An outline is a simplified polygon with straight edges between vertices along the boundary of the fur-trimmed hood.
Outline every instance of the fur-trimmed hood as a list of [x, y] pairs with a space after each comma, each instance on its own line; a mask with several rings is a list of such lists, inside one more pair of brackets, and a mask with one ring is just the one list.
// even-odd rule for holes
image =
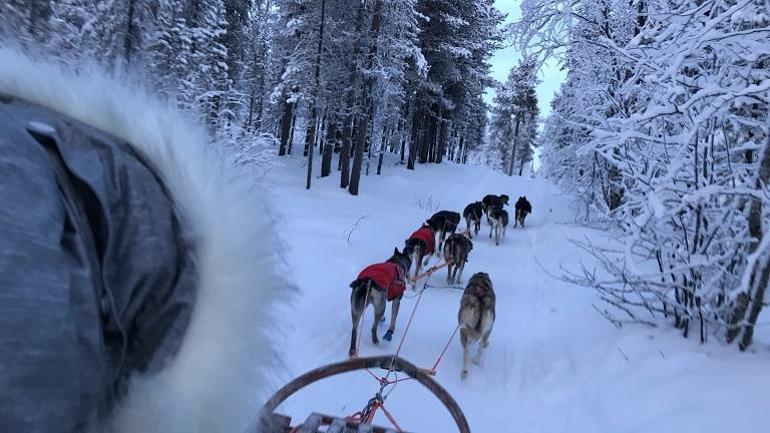
[[0, 92], [46, 107], [106, 132], [128, 143], [153, 166], [173, 201], [183, 232], [195, 237], [194, 257], [198, 274], [195, 306], [178, 352], [158, 373], [131, 377], [127, 393], [118, 403], [108, 421], [99, 424], [98, 430], [117, 432], [241, 433], [252, 419], [267, 394], [277, 363], [269, 333], [277, 305], [285, 300], [288, 287], [280, 282], [273, 226], [263, 194], [253, 180], [228, 163], [224, 152], [210, 145], [206, 132], [181, 115], [171, 104], [160, 101], [144, 90], [130, 87], [95, 69], [75, 73], [48, 62], [36, 60], [12, 48], [0, 48]]

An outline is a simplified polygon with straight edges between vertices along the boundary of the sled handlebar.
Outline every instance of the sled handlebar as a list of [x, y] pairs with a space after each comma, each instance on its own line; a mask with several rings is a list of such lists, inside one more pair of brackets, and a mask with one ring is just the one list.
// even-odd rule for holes
[[378, 368], [401, 372], [416, 380], [424, 386], [440, 400], [449, 411], [460, 433], [470, 433], [470, 427], [460, 407], [450, 394], [437, 382], [429, 376], [431, 372], [417, 367], [413, 364], [401, 358], [390, 355], [373, 357], [353, 358], [314, 369], [296, 378], [277, 391], [264, 405], [260, 410], [258, 416], [259, 427], [257, 432], [270, 432], [274, 412], [279, 405], [302, 388], [322, 379], [347, 372], [372, 368]]

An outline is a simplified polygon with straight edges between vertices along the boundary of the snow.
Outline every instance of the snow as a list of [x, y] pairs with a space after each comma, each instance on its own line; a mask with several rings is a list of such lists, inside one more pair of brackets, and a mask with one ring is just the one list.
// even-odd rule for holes
[[[687, 340], [668, 326], [615, 328], [594, 311], [591, 304], [600, 302], [594, 292], [550, 277], [562, 266], [573, 269], [590, 259], [568, 239], [601, 239], [601, 234], [576, 224], [572, 198], [544, 180], [506, 177], [482, 167], [450, 164], [419, 166], [413, 173], [387, 162], [382, 175], [364, 177], [361, 196], [353, 197], [338, 187], [338, 172], [325, 179], [314, 178], [311, 191], [304, 190], [304, 170], [299, 159], [278, 159], [267, 177], [276, 196], [279, 230], [288, 245], [284, 256], [300, 294], [286, 316], [286, 332], [278, 338], [287, 371], [275, 380], [280, 384], [310, 369], [346, 358], [351, 329], [348, 285], [366, 265], [384, 260], [437, 208], [461, 211], [465, 205], [490, 193], [527, 196], [535, 208], [524, 229], [510, 229], [498, 248], [489, 241], [486, 221], [474, 244], [464, 275], [465, 282], [477, 270], [490, 273], [497, 295], [497, 318], [482, 366], [473, 365], [467, 380], [460, 380], [461, 352], [459, 338], [452, 341], [435, 377], [459, 402], [474, 432], [702, 432], [717, 431], [750, 432], [766, 431], [770, 421], [770, 376], [767, 369], [770, 357], [766, 322], [759, 330], [753, 351], [744, 354], [715, 340], [701, 346], [695, 337]], [[401, 356], [421, 367], [431, 367], [454, 329], [461, 290], [432, 287], [425, 292], [403, 346]], [[361, 409], [379, 386], [365, 371], [332, 377], [300, 391], [278, 409], [299, 421], [313, 411], [347, 416]], [[385, 405], [407, 432], [456, 432], [448, 411], [415, 381], [398, 384]], [[367, 333], [373, 317], [370, 308], [364, 316], [361, 355], [390, 354], [396, 349], [416, 299], [403, 300], [393, 341], [374, 347]], [[430, 284], [444, 286], [446, 274], [443, 269], [431, 277]], [[387, 420], [378, 413], [377, 424], [388, 425]]]

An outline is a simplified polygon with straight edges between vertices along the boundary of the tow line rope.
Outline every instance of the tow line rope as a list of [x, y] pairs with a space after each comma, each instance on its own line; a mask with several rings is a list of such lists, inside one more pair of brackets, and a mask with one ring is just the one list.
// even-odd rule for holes
[[425, 272], [411, 279], [411, 282], [414, 283], [423, 278], [428, 277], [434, 273], [436, 271], [447, 266], [449, 264], [446, 262], [442, 263], [444, 264], [439, 265], [435, 265], [430, 268]]

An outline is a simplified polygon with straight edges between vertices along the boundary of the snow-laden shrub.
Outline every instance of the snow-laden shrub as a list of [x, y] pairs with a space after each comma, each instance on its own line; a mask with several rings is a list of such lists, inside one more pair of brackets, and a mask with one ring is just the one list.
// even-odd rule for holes
[[762, 234], [767, 230], [770, 174], [768, 103], [770, 99], [770, 6], [760, 1], [692, 1], [676, 2], [639, 0], [617, 3], [594, 0], [573, 2], [525, 0], [523, 20], [513, 27], [521, 42], [531, 42], [530, 48], [550, 53], [566, 41], [565, 64], [570, 71], [542, 135], [544, 173], [581, 197], [591, 213], [613, 223], [618, 233], [617, 244], [608, 246], [582, 245], [601, 262], [604, 273], [588, 269], [565, 276], [572, 281], [597, 289], [606, 305], [598, 310], [617, 324], [628, 322], [658, 323], [657, 317], [670, 317], [686, 336], [695, 319], [704, 341], [709, 329], [725, 331], [728, 341], [740, 338], [742, 350], [750, 344], [752, 331], [767, 285], [768, 261]]

